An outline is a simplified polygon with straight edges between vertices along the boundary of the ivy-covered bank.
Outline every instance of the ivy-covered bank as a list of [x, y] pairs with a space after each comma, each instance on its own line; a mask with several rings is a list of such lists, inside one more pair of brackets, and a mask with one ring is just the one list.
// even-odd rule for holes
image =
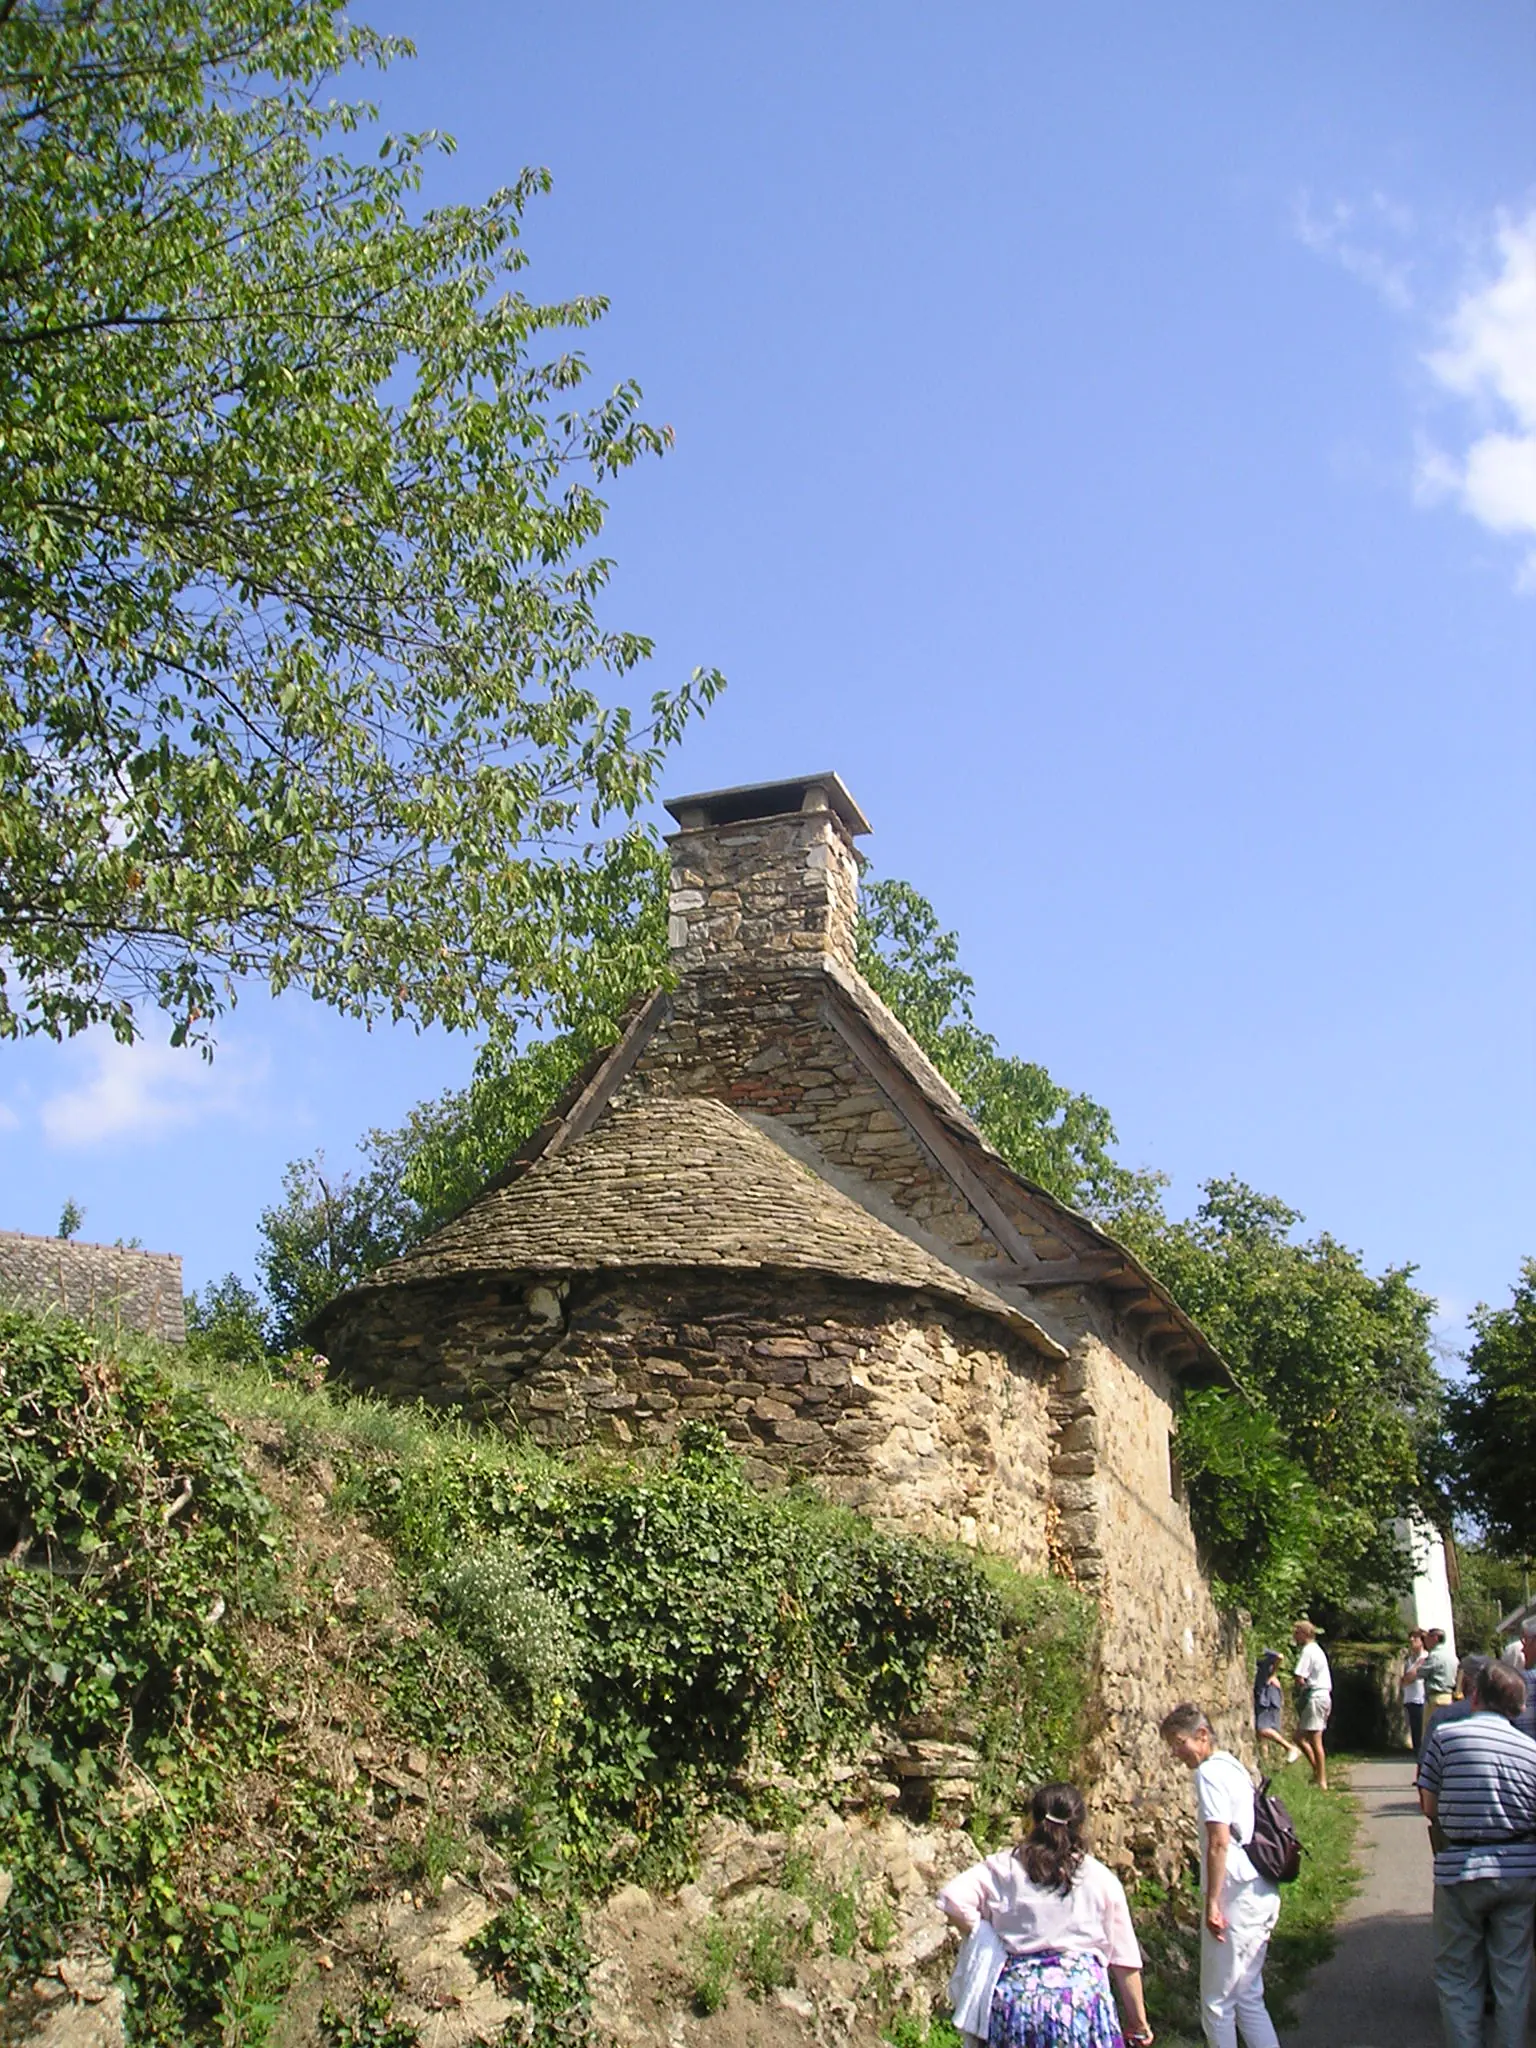
[[588, 2029], [581, 1910], [639, 1884], [666, 1895], [695, 1877], [700, 1845], [735, 1827], [770, 1831], [786, 1901], [704, 1933], [678, 1967], [704, 2005], [729, 1981], [783, 1987], [808, 1943], [874, 1962], [891, 1943], [890, 1906], [857, 1875], [827, 1878], [795, 1832], [830, 1786], [847, 1807], [892, 1800], [892, 1751], [952, 1757], [967, 1824], [983, 1844], [1003, 1839], [1031, 1783], [1071, 1769], [1082, 1743], [1092, 1660], [1092, 1605], [1061, 1582], [1023, 1579], [1001, 1561], [890, 1534], [800, 1488], [757, 1494], [716, 1434], [696, 1429], [655, 1462], [568, 1461], [427, 1415], [339, 1397], [304, 1374], [190, 1366], [168, 1352], [114, 1349], [72, 1324], [0, 1314], [0, 1865], [12, 1881], [0, 1941], [6, 2035], [64, 1989], [58, 1959], [95, 1953], [126, 1995], [129, 2038], [149, 2042], [412, 2042], [397, 1960], [381, 1935], [408, 1905], [453, 1896], [506, 2038], [568, 2042]]

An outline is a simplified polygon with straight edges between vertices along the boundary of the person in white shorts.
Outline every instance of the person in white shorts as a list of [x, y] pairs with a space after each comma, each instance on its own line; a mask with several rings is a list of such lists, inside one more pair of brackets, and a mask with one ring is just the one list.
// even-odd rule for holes
[[1320, 1789], [1327, 1790], [1327, 1766], [1324, 1745], [1324, 1732], [1331, 1714], [1331, 1671], [1326, 1657], [1316, 1639], [1316, 1627], [1308, 1620], [1300, 1620], [1293, 1627], [1293, 1639], [1298, 1652], [1293, 1674], [1297, 1687], [1297, 1741], [1311, 1765], [1314, 1780]]
[[1196, 1809], [1200, 1826], [1202, 1917], [1200, 1991], [1203, 2032], [1211, 2048], [1239, 2048], [1239, 2032], [1246, 2048], [1278, 2048], [1278, 2038], [1264, 2001], [1263, 1972], [1268, 1945], [1280, 1912], [1279, 1888], [1256, 1870], [1245, 1850], [1254, 1828], [1254, 1789], [1247, 1770], [1234, 1755], [1217, 1747], [1210, 1721], [1198, 1704], [1184, 1703], [1173, 1708], [1160, 1725], [1161, 1736], [1175, 1758], [1193, 1772]]

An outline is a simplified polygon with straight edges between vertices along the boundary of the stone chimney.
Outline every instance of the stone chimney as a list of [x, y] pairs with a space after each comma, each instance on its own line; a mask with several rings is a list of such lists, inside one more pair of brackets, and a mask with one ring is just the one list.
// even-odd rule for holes
[[837, 774], [827, 773], [682, 797], [665, 803], [679, 830], [667, 840], [671, 851], [670, 946], [674, 966], [689, 974], [729, 971], [819, 969], [829, 958], [853, 972], [859, 872], [863, 863], [852, 842], [871, 828]]

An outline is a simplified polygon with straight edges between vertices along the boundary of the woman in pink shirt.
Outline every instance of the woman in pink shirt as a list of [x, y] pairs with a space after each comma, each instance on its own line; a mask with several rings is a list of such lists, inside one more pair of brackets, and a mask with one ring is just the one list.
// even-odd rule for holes
[[[953, 1925], [969, 1936], [981, 1920], [988, 1921], [1007, 1954], [992, 2001], [987, 2048], [1143, 2048], [1155, 2038], [1147, 2022], [1141, 1979], [1141, 1957], [1121, 1882], [1108, 1867], [1085, 1851], [1085, 1802], [1075, 1786], [1058, 1783], [1040, 1787], [1033, 1796], [1031, 1832], [1016, 1848], [994, 1854], [950, 1881], [939, 1895], [939, 1905]], [[1112, 1979], [1128, 2024], [1123, 2035], [1109, 1991]]]

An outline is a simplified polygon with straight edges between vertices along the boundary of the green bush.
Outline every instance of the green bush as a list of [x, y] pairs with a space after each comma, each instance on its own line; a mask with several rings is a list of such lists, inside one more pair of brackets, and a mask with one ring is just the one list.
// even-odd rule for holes
[[696, 1427], [673, 1459], [645, 1467], [572, 1464], [451, 1439], [424, 1442], [417, 1457], [362, 1466], [354, 1489], [427, 1589], [439, 1584], [448, 1560], [493, 1537], [515, 1546], [528, 1561], [530, 1581], [557, 1602], [580, 1636], [581, 1674], [556, 1769], [576, 1835], [604, 1842], [616, 1820], [643, 1835], [726, 1788], [753, 1758], [810, 1763], [915, 1709], [944, 1660], [979, 1673], [1001, 1627], [1002, 1605], [967, 1554], [878, 1529], [802, 1490], [760, 1495], [717, 1431]]
[[692, 1966], [692, 2003], [699, 2016], [708, 2017], [719, 2011], [726, 2002], [735, 1974], [739, 1943], [736, 1931], [716, 1917], [707, 1923], [697, 1938]]
[[[142, 1789], [181, 1765], [194, 1728], [238, 1729], [253, 1718], [230, 1622], [254, 1582], [264, 1579], [270, 1539], [264, 1501], [246, 1475], [233, 1434], [204, 1404], [151, 1368], [106, 1355], [89, 1332], [62, 1319], [43, 1320], [0, 1313], [0, 1788], [0, 1828], [17, 1885], [6, 1926], [6, 1960], [18, 1965], [57, 1949], [85, 1899], [108, 1873], [141, 1881], [178, 1814]], [[183, 1778], [179, 1798], [194, 1809], [210, 1789]]]
[[178, 1889], [178, 1859], [215, 1823], [233, 1776], [273, 1755], [266, 1703], [249, 1671], [238, 1626], [244, 1611], [264, 1612], [273, 1597], [275, 1535], [266, 1502], [247, 1474], [237, 1439], [202, 1396], [178, 1384], [151, 1357], [122, 1355], [78, 1324], [0, 1313], [0, 1837], [15, 1888], [0, 1927], [0, 1980], [21, 1981], [88, 1924], [128, 1986], [136, 2040], [175, 2043], [223, 2036], [236, 2009], [254, 2041], [292, 1965], [291, 1928], [345, 1871], [348, 1819], [334, 1793], [294, 1770], [280, 1788], [295, 1861], [277, 1870], [231, 1872], [219, 1888]]
[[416, 2029], [394, 2018], [392, 2000], [385, 1991], [376, 1988], [367, 1992], [353, 2011], [345, 2012], [328, 2002], [322, 2005], [319, 2016], [319, 2036], [325, 2048], [419, 2048], [420, 2037]]
[[483, 1974], [490, 1975], [505, 1994], [522, 2002], [526, 2010], [519, 2031], [505, 2037], [525, 2048], [581, 2048], [590, 2035], [591, 2001], [587, 1986], [591, 1960], [578, 1911], [569, 1901], [558, 1905], [541, 1904], [523, 1896], [498, 1915], [471, 1941], [466, 1950]]
[[883, 2038], [895, 2048], [963, 2048], [964, 2038], [944, 2014], [932, 2014], [926, 2021], [910, 2011], [900, 2010], [891, 2016], [885, 2027]]
[[483, 1657], [491, 1673], [526, 1707], [539, 1727], [556, 1720], [580, 1669], [580, 1650], [569, 1620], [558, 1601], [534, 1584], [530, 1560], [516, 1537], [504, 1534], [471, 1547], [461, 1558], [444, 1566], [430, 1582], [440, 1609], [455, 1634]]
[[998, 1600], [999, 1624], [987, 1655], [966, 1696], [965, 1712], [974, 1717], [981, 1756], [970, 1827], [975, 1840], [988, 1851], [1013, 1837], [1035, 1785], [1076, 1776], [1088, 1736], [1098, 1612], [1095, 1602], [1065, 1581], [1021, 1574], [1004, 1559], [983, 1554], [976, 1562]]
[[234, 1365], [261, 1365], [271, 1349], [268, 1321], [259, 1297], [231, 1271], [207, 1287], [201, 1295], [189, 1293], [184, 1301], [188, 1356], [198, 1361]]
[[[692, 2002], [697, 2013], [706, 2017], [722, 2009], [733, 1983], [738, 1981], [751, 1997], [760, 1998], [795, 1981], [797, 1961], [812, 1943], [809, 1927], [782, 1904], [763, 1899], [746, 1915], [728, 1919], [716, 1917], [707, 1922], [695, 1942], [692, 1959]], [[851, 1955], [856, 1939], [850, 1938], [846, 1946], [837, 1946], [835, 1925], [829, 1929], [833, 1954]]]
[[[77, 1326], [0, 1316], [0, 1832], [16, 1889], [0, 1928], [0, 1988], [24, 1981], [83, 1924], [100, 1936], [129, 1992], [133, 2038], [151, 2044], [263, 2040], [298, 1953], [362, 1886], [407, 1863], [432, 1878], [472, 1851], [464, 1825], [498, 1848], [522, 1894], [484, 1950], [487, 1963], [529, 2003], [529, 2042], [569, 2045], [587, 2026], [573, 1902], [628, 1875], [662, 1889], [687, 1875], [699, 1818], [711, 1806], [760, 1815], [766, 1778], [863, 1749], [870, 1729], [961, 1701], [984, 1751], [981, 1820], [1016, 1809], [1024, 1776], [1054, 1774], [1077, 1754], [1091, 1655], [1091, 1605], [1073, 1591], [950, 1547], [895, 1535], [800, 1489], [758, 1494], [717, 1431], [690, 1428], [673, 1454], [646, 1465], [564, 1460], [459, 1423], [274, 1377], [270, 1366], [179, 1361], [145, 1343], [113, 1352]], [[420, 1839], [359, 1824], [391, 1809], [324, 1777], [255, 1677], [300, 1656], [320, 1617], [394, 1742], [477, 1755], [486, 1769], [478, 1811], [429, 1815]], [[324, 1518], [361, 1507], [390, 1545], [417, 1616], [366, 1587], [340, 1618], [328, 1585], [295, 1568], [291, 1531], [248, 1475], [241, 1443], [221, 1414], [234, 1415], [289, 1470], [322, 1457], [338, 1480]], [[728, 1971], [749, 1986], [775, 1983], [800, 1934], [789, 1917], [735, 1930]], [[857, 1883], [811, 1901], [832, 1949], [889, 1945], [889, 1912], [864, 1910]], [[383, 2039], [394, 2020], [383, 2003], [332, 2022]]]

